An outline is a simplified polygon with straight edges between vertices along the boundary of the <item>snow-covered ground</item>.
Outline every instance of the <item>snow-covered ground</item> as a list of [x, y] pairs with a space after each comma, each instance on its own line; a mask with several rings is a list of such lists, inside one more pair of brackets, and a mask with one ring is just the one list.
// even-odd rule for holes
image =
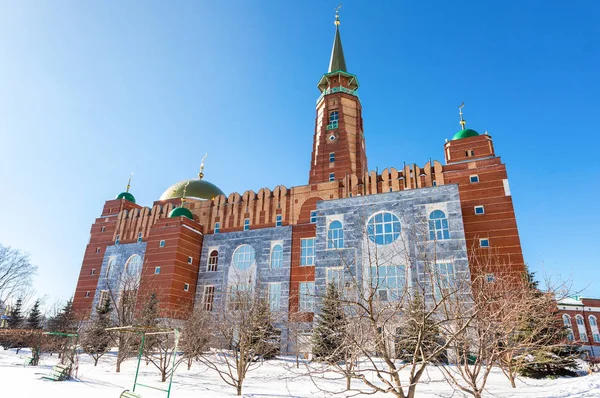
[[[135, 372], [136, 360], [129, 360], [124, 363], [120, 375], [114, 372], [115, 355], [105, 355], [96, 368], [86, 354], [79, 357], [78, 375], [76, 380], [61, 382], [42, 381], [40, 377], [50, 372], [51, 367], [59, 360], [55, 356], [43, 356], [40, 366], [34, 367], [23, 366], [29, 354], [28, 350], [23, 350], [17, 355], [14, 350], [0, 350], [0, 397], [51, 397], [70, 398], [74, 397], [95, 398], [117, 398], [124, 389], [131, 389]], [[517, 389], [512, 389], [509, 383], [499, 370], [494, 369], [487, 384], [487, 397], [501, 398], [506, 397], [530, 398], [535, 397], [553, 398], [566, 397], [600, 397], [600, 374], [590, 375], [574, 378], [562, 378], [551, 380], [541, 380], [523, 379], [519, 380]], [[319, 391], [307, 376], [301, 375], [302, 367], [296, 372], [289, 369], [295, 363], [291, 360], [280, 359], [268, 362], [250, 373], [244, 385], [244, 397], [274, 397], [327, 397], [331, 396]], [[189, 372], [184, 365], [179, 367], [174, 377], [171, 398], [184, 398], [213, 397], [218, 398], [235, 396], [235, 390], [223, 382], [216, 373], [195, 362]], [[417, 391], [417, 397], [462, 397], [461, 393], [456, 392], [444, 381], [440, 372], [432, 366]], [[158, 371], [151, 364], [147, 366], [143, 363], [141, 367], [139, 382], [165, 388], [166, 384], [160, 383]], [[156, 397], [166, 397], [166, 394], [138, 386], [137, 391], [145, 398]], [[329, 389], [341, 388], [345, 385], [343, 380], [329, 381], [323, 386]], [[390, 395], [375, 395], [381, 397]]]

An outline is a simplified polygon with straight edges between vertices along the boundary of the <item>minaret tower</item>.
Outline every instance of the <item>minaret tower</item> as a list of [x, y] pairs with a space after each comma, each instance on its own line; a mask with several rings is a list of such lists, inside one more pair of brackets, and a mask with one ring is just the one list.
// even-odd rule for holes
[[336, 30], [328, 72], [321, 78], [317, 86], [321, 93], [317, 101], [316, 110], [316, 121], [309, 177], [309, 183], [315, 183], [340, 180], [347, 175], [355, 174], [360, 180], [367, 170], [367, 162], [364, 137], [361, 104], [356, 91], [359, 86], [356, 76], [347, 72], [339, 28], [340, 22], [338, 8], [335, 21]]

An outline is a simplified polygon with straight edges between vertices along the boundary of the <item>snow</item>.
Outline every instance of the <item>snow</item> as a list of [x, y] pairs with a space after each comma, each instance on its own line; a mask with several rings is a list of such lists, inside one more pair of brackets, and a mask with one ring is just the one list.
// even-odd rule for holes
[[[104, 355], [96, 368], [88, 355], [80, 355], [77, 380], [57, 382], [41, 380], [41, 376], [49, 373], [52, 366], [58, 362], [58, 357], [43, 355], [40, 366], [26, 368], [24, 364], [29, 356], [28, 350], [21, 350], [17, 356], [14, 349], [0, 350], [0, 396], [39, 397], [51, 397], [118, 398], [123, 389], [131, 389], [135, 372], [136, 359], [129, 360], [124, 363], [120, 374], [115, 373], [115, 353]], [[244, 397], [278, 398], [285, 397], [331, 397], [318, 389], [304, 372], [302, 364], [296, 370], [294, 359], [284, 358], [267, 362], [249, 374], [244, 386]], [[512, 389], [508, 381], [498, 369], [493, 369], [490, 376], [485, 397], [503, 398], [514, 397], [527, 398], [600, 397], [600, 374], [587, 375], [575, 378], [563, 378], [542, 380], [524, 379], [517, 380], [518, 389]], [[189, 372], [183, 363], [174, 376], [171, 397], [176, 398], [208, 397], [212, 398], [235, 397], [235, 390], [223, 382], [216, 373], [195, 362]], [[462, 393], [454, 392], [435, 367], [430, 367], [417, 390], [417, 397], [463, 397]], [[141, 364], [139, 382], [165, 388], [168, 383], [160, 383], [158, 370], [151, 365]], [[166, 397], [167, 394], [138, 386], [137, 391], [143, 398]], [[318, 384], [330, 390], [344, 388], [345, 380], [330, 380]], [[353, 381], [353, 386], [359, 386], [358, 381]], [[391, 396], [381, 394], [374, 397]]]

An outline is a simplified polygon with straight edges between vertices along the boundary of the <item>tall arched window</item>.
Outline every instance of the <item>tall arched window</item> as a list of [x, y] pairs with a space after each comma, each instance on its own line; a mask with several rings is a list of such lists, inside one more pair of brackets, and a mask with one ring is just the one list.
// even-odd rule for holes
[[106, 278], [111, 278], [114, 273], [114, 269], [116, 260], [114, 257], [110, 257], [107, 265], [106, 272]]
[[255, 250], [249, 245], [245, 244], [238, 247], [234, 253], [233, 258], [233, 266], [240, 270], [245, 270], [251, 267], [255, 262]]
[[586, 327], [584, 323], [584, 319], [582, 315], [578, 314], [576, 316], [576, 321], [580, 339], [583, 342], [587, 342], [588, 340], [587, 334]]
[[207, 271], [217, 271], [218, 265], [218, 251], [216, 250], [212, 250], [209, 255], [207, 269]]
[[336, 220], [329, 223], [327, 242], [327, 246], [329, 249], [334, 248], [344, 248], [344, 243], [343, 226], [341, 222]]
[[574, 341], [574, 335], [572, 329], [571, 321], [571, 317], [569, 315], [565, 314], [564, 313], [562, 317], [563, 319], [563, 323], [567, 329], [568, 330], [567, 339], [570, 341]]
[[339, 114], [337, 111], [334, 111], [330, 113], [329, 117], [329, 121], [328, 128], [330, 129], [334, 129], [338, 128]]
[[380, 212], [370, 217], [367, 223], [367, 233], [370, 240], [379, 245], [386, 245], [392, 243], [400, 236], [401, 228], [401, 222], [395, 214], [388, 212]]
[[597, 318], [595, 316], [591, 315], [588, 318], [592, 331], [592, 337], [594, 342], [600, 342], [600, 332], [598, 326]]
[[283, 256], [283, 249], [281, 244], [277, 244], [275, 245], [274, 245], [271, 251], [270, 266], [272, 268], [282, 268]]
[[435, 210], [430, 213], [429, 218], [429, 240], [441, 240], [450, 239], [449, 235], [448, 222], [446, 215], [443, 211], [439, 210]]
[[132, 276], [137, 276], [140, 274], [142, 266], [142, 261], [141, 257], [137, 254], [132, 254], [134, 255], [130, 256], [126, 263], [125, 268], [127, 275]]

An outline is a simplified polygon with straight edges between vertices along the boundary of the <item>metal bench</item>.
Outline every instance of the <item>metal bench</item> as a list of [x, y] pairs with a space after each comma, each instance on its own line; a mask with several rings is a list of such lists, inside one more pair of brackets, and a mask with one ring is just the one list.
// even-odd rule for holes
[[53, 367], [52, 370], [51, 374], [46, 376], [43, 376], [42, 379], [54, 381], [61, 381], [65, 380], [69, 377], [70, 371], [70, 367], [64, 365], [58, 364]]
[[121, 393], [120, 398], [141, 398], [141, 395], [138, 394], [129, 390], [126, 390]]

